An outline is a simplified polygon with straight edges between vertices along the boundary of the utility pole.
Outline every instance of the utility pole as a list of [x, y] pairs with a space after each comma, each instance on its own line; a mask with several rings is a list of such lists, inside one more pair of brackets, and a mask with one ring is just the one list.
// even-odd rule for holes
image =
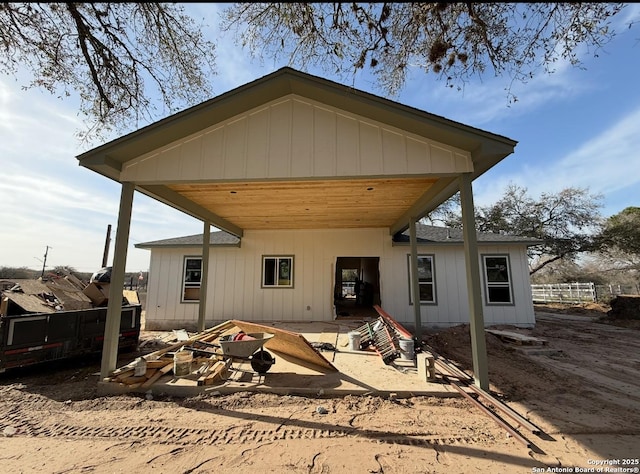
[[42, 279], [44, 278], [44, 274], [45, 270], [46, 262], [48, 254], [48, 250], [53, 247], [46, 246], [46, 252], [45, 250], [43, 265], [42, 269], [41, 278]]
[[107, 265], [109, 250], [110, 241], [111, 225], [109, 224], [107, 228], [107, 232], [106, 237], [104, 250], [102, 264], [102, 268], [108, 267], [107, 266]]

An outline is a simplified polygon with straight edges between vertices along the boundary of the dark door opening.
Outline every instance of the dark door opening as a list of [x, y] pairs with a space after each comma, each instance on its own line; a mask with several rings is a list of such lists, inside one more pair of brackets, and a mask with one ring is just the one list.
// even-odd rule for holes
[[373, 307], [375, 305], [380, 305], [379, 257], [337, 257], [334, 290], [334, 304], [336, 312], [336, 318], [353, 318], [376, 317], [377, 313]]

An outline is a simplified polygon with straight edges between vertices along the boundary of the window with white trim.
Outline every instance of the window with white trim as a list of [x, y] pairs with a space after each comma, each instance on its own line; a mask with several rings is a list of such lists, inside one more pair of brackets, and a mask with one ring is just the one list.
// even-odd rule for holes
[[487, 304], [513, 304], [513, 297], [510, 274], [510, 268], [508, 255], [482, 255], [485, 280], [485, 292]]
[[202, 270], [202, 257], [184, 257], [183, 274], [183, 283], [182, 302], [197, 302], [200, 298], [200, 293]]
[[294, 256], [263, 256], [262, 275], [262, 288], [293, 288], [294, 276]]
[[[434, 273], [434, 255], [417, 255], [418, 265], [418, 273], [419, 295], [421, 304], [436, 304], [435, 276]], [[413, 290], [411, 264], [411, 255], [408, 255], [409, 283], [409, 288], [410, 304], [413, 304]]]

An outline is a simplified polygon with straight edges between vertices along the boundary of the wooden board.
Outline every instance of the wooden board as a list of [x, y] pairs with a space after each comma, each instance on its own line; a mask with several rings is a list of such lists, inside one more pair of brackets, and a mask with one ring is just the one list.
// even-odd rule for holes
[[404, 214], [408, 206], [422, 196], [438, 179], [432, 177], [417, 176], [413, 177], [396, 177], [322, 180], [252, 181], [247, 182], [171, 184], [170, 189], [225, 218], [244, 229], [294, 228], [299, 229], [373, 227], [388, 227]]
[[62, 304], [65, 311], [81, 310], [93, 308], [93, 306], [90, 298], [85, 295], [82, 291], [75, 288], [66, 280], [56, 280], [53, 282], [48, 282], [47, 287], [56, 297]]
[[140, 304], [138, 292], [135, 290], [123, 290], [123, 296], [126, 298], [130, 305], [135, 305]]
[[395, 330], [402, 336], [407, 339], [413, 339], [414, 336], [410, 332], [394, 319], [385, 311], [378, 305], [374, 305], [374, 308], [379, 315], [388, 323], [392, 325]]
[[334, 372], [339, 372], [324, 356], [311, 346], [311, 344], [300, 334], [268, 326], [237, 320], [231, 320], [238, 328], [247, 333], [262, 332], [274, 334], [274, 337], [268, 340], [264, 345], [265, 348], [274, 352], [294, 358], [316, 367]]
[[494, 335], [505, 341], [518, 344], [533, 344], [546, 345], [548, 341], [547, 340], [531, 336], [524, 335], [519, 333], [507, 331], [493, 330], [486, 329], [485, 331]]
[[187, 340], [178, 342], [170, 346], [143, 356], [146, 361], [156, 360], [161, 357], [166, 353], [175, 351], [195, 341], [210, 341], [217, 338], [224, 333], [234, 328], [234, 324], [230, 321], [225, 322], [199, 333]]
[[7, 298], [7, 307], [6, 311], [12, 314], [11, 308], [11, 304], [14, 304], [20, 307], [24, 312], [31, 313], [54, 313], [56, 312], [55, 308], [45, 304], [43, 299], [35, 295], [34, 295], [8, 291], [3, 293], [3, 296]]
[[146, 388], [150, 387], [158, 380], [164, 375], [171, 371], [173, 368], [173, 364], [171, 361], [161, 368], [157, 370], [152, 376], [148, 378], [148, 380], [141, 385], [142, 388]]
[[198, 386], [211, 385], [218, 381], [223, 381], [226, 375], [231, 364], [231, 360], [227, 360], [225, 361], [218, 361], [212, 366], [203, 374], [198, 378], [197, 382]]

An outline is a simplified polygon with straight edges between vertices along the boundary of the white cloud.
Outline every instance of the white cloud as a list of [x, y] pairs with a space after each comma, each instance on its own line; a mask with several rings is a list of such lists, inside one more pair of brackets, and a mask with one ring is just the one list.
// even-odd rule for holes
[[511, 120], [524, 116], [542, 108], [553, 102], [567, 101], [575, 97], [582, 96], [594, 90], [598, 86], [583, 76], [583, 71], [575, 68], [566, 61], [557, 61], [553, 73], [547, 74], [541, 70], [532, 78], [525, 82], [513, 81], [505, 75], [495, 76], [488, 74], [474, 79], [465, 84], [460, 85], [461, 89], [447, 87], [444, 81], [422, 71], [413, 71], [411, 76], [414, 80], [408, 82], [405, 90], [400, 97], [400, 101], [459, 122], [482, 128], [496, 122]]
[[[514, 172], [498, 175], [494, 172], [490, 172], [478, 180], [475, 189], [477, 205], [487, 205], [493, 203], [500, 197], [508, 184], [512, 183], [527, 188], [532, 196], [538, 196], [544, 192], [556, 193], [569, 186], [589, 189], [590, 193], [608, 196], [626, 189], [628, 198], [640, 202], [640, 153], [636, 150], [640, 150], [640, 106], [633, 111], [613, 124], [599, 135], [584, 143], [573, 151], [537, 166], [535, 162], [523, 166]], [[615, 203], [610, 202], [605, 211], [618, 212]], [[548, 153], [554, 153], [552, 147]]]
[[614, 26], [618, 31], [622, 31], [628, 28], [631, 23], [640, 21], [640, 4], [636, 3], [626, 3], [624, 10], [617, 16], [619, 17], [614, 17]]
[[[81, 150], [75, 135], [81, 124], [77, 116], [78, 102], [73, 97], [63, 100], [37, 90], [22, 91], [18, 82], [3, 78], [0, 82], [0, 163], [2, 167], [0, 220], [4, 229], [0, 238], [0, 266], [29, 266], [37, 269], [47, 244], [51, 248], [46, 266], [69, 265], [81, 271], [95, 271], [101, 263], [107, 225], [113, 225], [111, 255], [115, 238], [120, 190], [119, 184], [79, 166], [75, 157]], [[566, 177], [571, 175], [571, 186], [589, 186], [593, 192], [623, 192], [637, 197], [639, 185], [637, 172], [640, 168], [640, 135], [636, 124], [640, 123], [640, 108], [609, 127], [601, 134], [539, 169], [532, 163], [506, 173], [500, 165], [478, 180], [474, 187], [477, 204], [483, 205], [495, 202], [510, 181], [528, 187], [532, 192], [557, 191], [568, 185]], [[496, 77], [472, 84], [463, 93], [447, 90], [443, 83], [424, 80], [424, 72], [410, 83], [401, 97], [401, 102], [468, 124], [481, 127], [495, 120], [506, 120], [525, 115], [544, 106], [590, 90], [598, 84], [573, 80], [579, 72], [564, 65], [552, 76], [540, 75], [528, 84], [515, 87], [521, 101], [508, 108], [504, 80]], [[201, 222], [136, 192], [134, 199], [127, 266], [128, 271], [147, 270], [150, 251], [133, 248], [135, 243], [203, 232]], [[184, 6], [198, 12], [211, 27], [207, 34], [217, 45], [217, 75], [213, 82], [219, 94], [266, 75], [281, 66], [263, 67], [234, 43], [230, 34], [222, 34], [217, 30], [221, 6], [214, 4], [190, 4]], [[356, 82], [356, 87], [373, 91], [373, 86], [364, 80]], [[626, 12], [638, 18], [640, 7], [635, 5]]]

